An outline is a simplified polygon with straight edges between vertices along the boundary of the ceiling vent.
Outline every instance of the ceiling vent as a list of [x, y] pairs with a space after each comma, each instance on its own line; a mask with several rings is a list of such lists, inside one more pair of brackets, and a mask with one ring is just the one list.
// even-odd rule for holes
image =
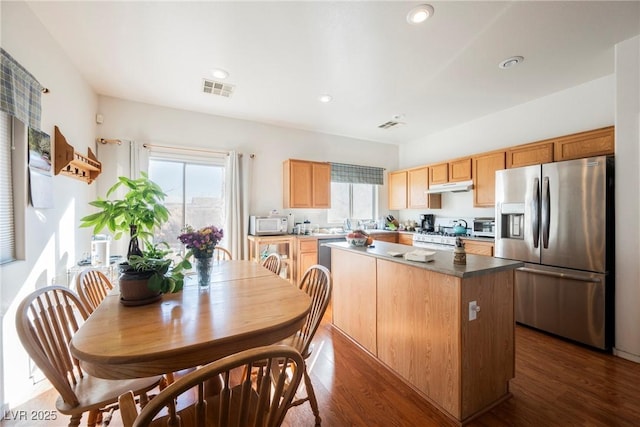
[[378, 128], [383, 129], [389, 129], [397, 126], [404, 125], [404, 123], [402, 122], [395, 121], [391, 120], [393, 121], [388, 121], [382, 124], [378, 125]]
[[217, 95], [226, 97], [230, 97], [232, 94], [235, 86], [216, 81], [205, 79], [203, 79], [203, 92], [209, 94]]

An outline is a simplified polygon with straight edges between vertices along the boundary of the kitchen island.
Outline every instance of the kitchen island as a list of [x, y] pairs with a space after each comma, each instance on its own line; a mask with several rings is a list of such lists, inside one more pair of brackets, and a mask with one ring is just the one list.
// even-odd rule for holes
[[520, 262], [467, 254], [467, 265], [453, 265], [453, 252], [437, 252], [432, 261], [426, 263], [407, 261], [390, 253], [404, 253], [418, 248], [386, 242], [375, 242], [375, 247], [352, 247], [345, 243], [328, 243], [332, 251], [333, 298], [332, 303], [333, 325], [370, 353], [439, 409], [461, 425], [510, 397], [509, 384], [515, 373], [514, 269], [524, 265]]

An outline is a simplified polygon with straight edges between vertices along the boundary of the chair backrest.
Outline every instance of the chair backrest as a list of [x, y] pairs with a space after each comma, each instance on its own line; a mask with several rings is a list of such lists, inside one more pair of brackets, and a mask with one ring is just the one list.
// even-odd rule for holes
[[[212, 425], [219, 427], [233, 426], [252, 427], [280, 427], [297, 389], [304, 371], [304, 362], [299, 352], [290, 346], [272, 345], [247, 350], [218, 360], [187, 374], [163, 390], [148, 402], [137, 417], [132, 393], [123, 394], [119, 400], [124, 426], [129, 427], [149, 426], [154, 417], [163, 409], [168, 408], [168, 414], [150, 425], [166, 425], [186, 427]], [[187, 401], [184, 397], [178, 397], [192, 388], [195, 395], [195, 403], [183, 409], [177, 410], [175, 402]], [[207, 393], [205, 384], [211, 380], [215, 381], [222, 387], [218, 393]], [[189, 394], [189, 401], [193, 401], [194, 396]], [[287, 367], [293, 365], [293, 369], [288, 372]]]
[[78, 276], [77, 286], [78, 295], [88, 310], [92, 313], [113, 287], [112, 283], [109, 280], [102, 272], [94, 269], [87, 269]]
[[324, 315], [330, 300], [332, 288], [332, 284], [330, 272], [327, 268], [321, 265], [313, 265], [307, 269], [299, 285], [299, 289], [307, 293], [311, 298], [311, 307], [306, 319], [301, 329], [293, 338], [292, 345], [299, 350], [303, 357], [308, 357], [309, 347], [316, 331]]
[[279, 275], [281, 270], [282, 261], [280, 255], [276, 253], [271, 253], [263, 260], [262, 265], [274, 273], [274, 274]]
[[58, 286], [49, 286], [37, 290], [26, 297], [20, 304], [16, 313], [16, 328], [20, 339], [28, 354], [56, 389], [67, 404], [73, 407], [79, 405], [79, 400], [72, 388], [84, 375], [77, 360], [71, 354], [69, 348], [69, 342], [79, 327], [87, 318], [89, 313], [76, 293], [66, 287]]
[[232, 260], [232, 255], [227, 249], [217, 246], [213, 248], [213, 259], [217, 261], [228, 260]]

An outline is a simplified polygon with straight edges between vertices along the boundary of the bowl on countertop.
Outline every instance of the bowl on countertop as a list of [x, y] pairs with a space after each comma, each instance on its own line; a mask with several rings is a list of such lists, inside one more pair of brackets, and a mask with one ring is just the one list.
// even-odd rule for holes
[[367, 237], [366, 236], [362, 237], [353, 237], [345, 236], [345, 238], [347, 242], [350, 246], [359, 247], [363, 247], [365, 246], [367, 241]]

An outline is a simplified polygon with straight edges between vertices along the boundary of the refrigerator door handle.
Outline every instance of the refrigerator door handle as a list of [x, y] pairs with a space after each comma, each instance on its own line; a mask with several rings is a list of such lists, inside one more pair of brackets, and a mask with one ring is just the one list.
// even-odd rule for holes
[[549, 181], [549, 177], [543, 177], [543, 184], [542, 196], [541, 209], [542, 231], [543, 248], [549, 248], [550, 219], [550, 206]]
[[533, 219], [532, 224], [533, 242], [534, 248], [538, 248], [539, 244], [539, 203], [540, 197], [539, 178], [534, 178], [533, 199], [532, 203]]
[[576, 275], [564, 273], [560, 273], [542, 270], [535, 269], [526, 267], [522, 267], [517, 269], [519, 271], [535, 274], [565, 279], [596, 283], [600, 283], [603, 281], [599, 278], [595, 277], [587, 277]]

